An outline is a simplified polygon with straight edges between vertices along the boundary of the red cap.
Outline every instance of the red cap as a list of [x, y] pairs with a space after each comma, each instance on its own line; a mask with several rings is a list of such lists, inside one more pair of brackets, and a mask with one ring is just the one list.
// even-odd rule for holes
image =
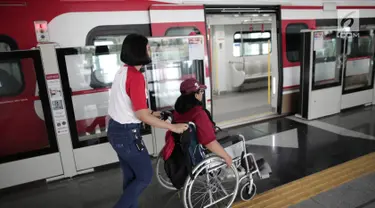
[[192, 78], [191, 78], [183, 81], [180, 86], [180, 92], [183, 94], [188, 94], [199, 91], [199, 90], [203, 89], [207, 89], [207, 87], [206, 86], [199, 83], [196, 79]]

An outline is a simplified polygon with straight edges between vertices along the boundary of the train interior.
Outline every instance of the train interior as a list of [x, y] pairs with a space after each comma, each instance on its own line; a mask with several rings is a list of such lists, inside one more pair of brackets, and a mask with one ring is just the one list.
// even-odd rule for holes
[[236, 123], [246, 122], [275, 114], [277, 107], [277, 103], [278, 79], [278, 46], [279, 48], [276, 19], [276, 14], [252, 9], [237, 10], [222, 9], [207, 15], [206, 19], [210, 40], [212, 72], [212, 88], [213, 116], [218, 123], [224, 125], [230, 125], [231, 122]]

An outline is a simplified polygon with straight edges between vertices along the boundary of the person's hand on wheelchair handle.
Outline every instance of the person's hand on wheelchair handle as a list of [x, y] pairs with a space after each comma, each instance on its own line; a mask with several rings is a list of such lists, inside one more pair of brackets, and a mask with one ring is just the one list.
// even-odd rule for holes
[[162, 112], [158, 111], [154, 111], [153, 113], [152, 111], [152, 115], [158, 118], [161, 118], [162, 116]]
[[170, 130], [175, 133], [181, 134], [188, 129], [189, 125], [188, 127], [188, 124], [171, 124]]

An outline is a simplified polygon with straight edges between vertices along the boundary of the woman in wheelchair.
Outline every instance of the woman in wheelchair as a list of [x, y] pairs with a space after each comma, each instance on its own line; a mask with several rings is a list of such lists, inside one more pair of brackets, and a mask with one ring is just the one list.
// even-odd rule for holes
[[204, 92], [207, 87], [201, 84], [195, 79], [191, 78], [186, 80], [181, 83], [180, 88], [181, 95], [178, 98], [175, 104], [175, 110], [173, 114], [173, 118], [174, 122], [178, 123], [187, 122], [193, 122], [196, 126], [196, 133], [198, 142], [209, 150], [225, 160], [225, 161], [229, 168], [232, 164], [232, 158], [224, 149], [219, 143], [216, 139], [215, 130], [215, 125], [212, 120], [207, 110], [203, 108], [202, 101]]
[[[272, 171], [268, 165], [264, 168], [262, 174], [260, 169], [261, 165], [252, 153], [247, 152], [245, 138], [242, 134], [234, 135], [227, 135], [223, 138], [215, 133], [216, 128], [209, 112], [203, 108], [202, 102], [204, 91], [207, 87], [200, 84], [194, 79], [188, 79], [181, 83], [180, 90], [181, 94], [176, 101], [173, 113], [167, 111], [162, 113], [162, 120], [172, 118], [172, 123], [189, 123], [189, 129], [181, 134], [174, 134], [169, 130], [165, 137], [166, 143], [159, 155], [156, 165], [156, 173], [157, 179], [162, 186], [169, 190], [182, 190], [182, 199], [185, 208], [194, 208], [200, 204], [204, 207], [210, 207], [217, 204], [221, 207], [230, 208], [237, 196], [237, 192], [240, 192], [241, 200], [250, 200], [256, 195], [256, 186], [254, 182], [253, 175], [258, 175], [260, 179], [268, 178]], [[235, 150], [239, 155], [232, 157], [226, 152], [220, 143], [235, 145], [240, 144], [242, 151]], [[205, 146], [210, 151], [218, 156], [207, 155], [202, 151], [201, 146]], [[220, 159], [223, 158], [226, 164]], [[220, 144], [217, 140], [219, 136]]]

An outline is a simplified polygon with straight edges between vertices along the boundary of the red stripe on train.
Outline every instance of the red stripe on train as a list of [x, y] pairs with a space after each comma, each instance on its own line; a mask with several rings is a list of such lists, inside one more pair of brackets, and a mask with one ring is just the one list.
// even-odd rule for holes
[[289, 90], [298, 89], [300, 85], [292, 85], [290, 86], [285, 86], [284, 85], [283, 90]]
[[109, 91], [110, 88], [108, 87], [104, 88], [90, 89], [86, 90], [74, 91], [72, 93], [73, 96], [80, 95], [94, 94], [95, 93], [105, 92]]
[[348, 61], [362, 60], [367, 59], [371, 59], [371, 56], [366, 56], [364, 57], [360, 57], [348, 58]]

